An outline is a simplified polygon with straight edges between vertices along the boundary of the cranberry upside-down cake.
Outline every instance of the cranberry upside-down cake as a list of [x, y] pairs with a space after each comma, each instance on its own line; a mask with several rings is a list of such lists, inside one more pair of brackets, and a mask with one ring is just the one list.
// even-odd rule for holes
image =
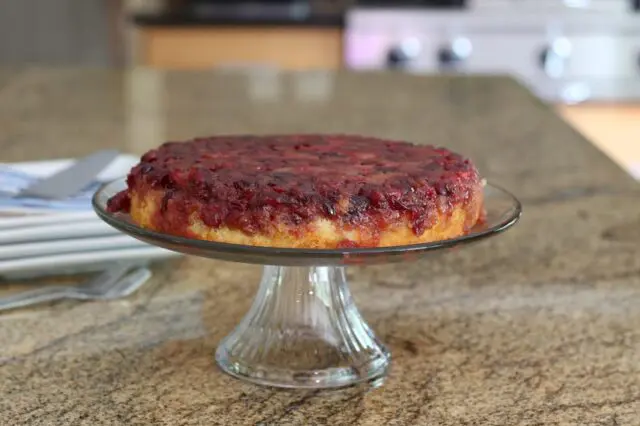
[[436, 241], [463, 235], [480, 220], [483, 214], [483, 184], [477, 169], [470, 160], [443, 148], [360, 136], [336, 135], [278, 135], [274, 136], [224, 136], [200, 138], [185, 142], [169, 142], [144, 154], [127, 178], [127, 189], [113, 197], [108, 204], [109, 211], [129, 213], [132, 220], [142, 227], [173, 235], [219, 242], [257, 246], [324, 249], [337, 248], [398, 246]]

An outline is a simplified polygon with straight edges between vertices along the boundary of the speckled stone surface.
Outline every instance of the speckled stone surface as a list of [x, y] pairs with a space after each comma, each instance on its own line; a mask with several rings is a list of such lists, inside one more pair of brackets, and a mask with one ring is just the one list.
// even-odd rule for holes
[[516, 83], [506, 78], [427, 78], [379, 74], [353, 74], [162, 73], [140, 69], [128, 72], [28, 69], [0, 82], [0, 149], [3, 161], [84, 154], [108, 145], [139, 153], [165, 140], [219, 133], [322, 132], [362, 133], [444, 145], [472, 156], [487, 178], [514, 191], [524, 202], [525, 214], [519, 226], [503, 235], [457, 251], [425, 258], [414, 263], [350, 269], [351, 290], [365, 318], [393, 353], [393, 366], [383, 386], [327, 392], [281, 391], [257, 387], [229, 378], [216, 369], [212, 355], [218, 341], [232, 329], [249, 307], [260, 275], [260, 268], [188, 257], [156, 266], [153, 281], [127, 300], [95, 303], [64, 302], [0, 314], [0, 425], [11, 425], [423, 425], [640, 425], [640, 192], [634, 181]]

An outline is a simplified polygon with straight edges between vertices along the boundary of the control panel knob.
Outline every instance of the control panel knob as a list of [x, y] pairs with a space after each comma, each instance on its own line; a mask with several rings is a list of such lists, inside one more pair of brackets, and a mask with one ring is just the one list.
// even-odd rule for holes
[[407, 56], [403, 50], [398, 47], [394, 47], [389, 50], [387, 57], [387, 63], [388, 67], [392, 69], [403, 68], [407, 66], [411, 59], [411, 58]]
[[461, 61], [464, 59], [452, 49], [447, 47], [443, 47], [438, 50], [438, 60], [441, 65], [452, 65]]
[[567, 61], [571, 55], [572, 45], [570, 41], [563, 37], [559, 37], [546, 46], [540, 51], [538, 59], [540, 67], [549, 77], [558, 78], [562, 76]]
[[468, 39], [460, 37], [461, 38], [457, 38], [447, 45], [441, 47], [437, 53], [437, 60], [441, 67], [450, 68], [455, 67], [463, 63], [467, 59], [469, 58], [472, 52], [472, 47], [471, 43]]
[[542, 48], [539, 54], [538, 60], [539, 66], [543, 69], [544, 69], [550, 56], [550, 49], [549, 47], [546, 47]]
[[392, 69], [405, 69], [410, 67], [412, 62], [417, 59], [422, 49], [420, 41], [414, 38], [409, 38], [404, 40], [403, 40], [398, 44], [390, 48], [387, 54], [386, 62], [388, 67]]

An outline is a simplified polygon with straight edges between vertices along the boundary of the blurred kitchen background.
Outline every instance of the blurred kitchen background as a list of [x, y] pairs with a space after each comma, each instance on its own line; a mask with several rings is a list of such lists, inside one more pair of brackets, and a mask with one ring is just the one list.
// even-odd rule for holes
[[294, 70], [323, 69], [377, 70], [417, 73], [512, 74], [544, 101], [552, 103], [564, 117], [619, 162], [640, 161], [640, 0], [252, 0], [0, 0], [0, 65], [43, 64], [105, 66], [143, 66], [167, 69], [209, 69], [232, 66], [255, 66]]

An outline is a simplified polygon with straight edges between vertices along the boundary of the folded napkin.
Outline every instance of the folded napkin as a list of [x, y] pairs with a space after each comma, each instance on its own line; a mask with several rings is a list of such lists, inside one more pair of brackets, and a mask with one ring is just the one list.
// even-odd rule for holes
[[59, 200], [54, 200], [26, 197], [11, 197], [26, 187], [38, 180], [49, 176], [71, 165], [76, 160], [72, 159], [18, 163], [0, 163], [0, 213], [57, 213], [87, 211], [91, 210], [91, 199], [94, 193], [99, 187], [103, 183], [127, 174], [130, 169], [138, 160], [135, 156], [123, 154], [118, 157], [97, 176], [95, 181], [89, 185], [80, 193], [70, 198]]
[[91, 198], [93, 194], [99, 187], [101, 183], [96, 181], [92, 183], [81, 192], [73, 197], [61, 200], [55, 200], [27, 197], [12, 198], [11, 196], [17, 194], [21, 191], [42, 178], [5, 166], [0, 166], [0, 193], [3, 195], [0, 198], [0, 210], [13, 210], [21, 208], [40, 210], [44, 209], [48, 210], [63, 211], [86, 211], [91, 209]]

